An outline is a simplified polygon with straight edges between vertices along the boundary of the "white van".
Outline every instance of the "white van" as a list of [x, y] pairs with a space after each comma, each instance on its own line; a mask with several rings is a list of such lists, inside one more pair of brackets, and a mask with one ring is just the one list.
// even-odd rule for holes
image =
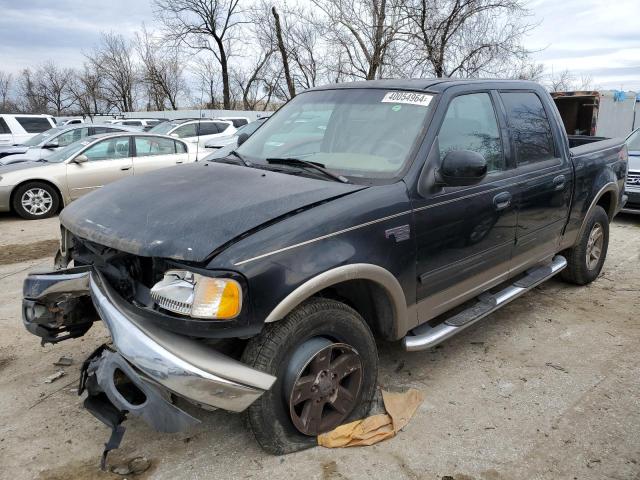
[[0, 114], [0, 146], [8, 146], [22, 143], [35, 135], [56, 127], [55, 119], [50, 115], [9, 114]]

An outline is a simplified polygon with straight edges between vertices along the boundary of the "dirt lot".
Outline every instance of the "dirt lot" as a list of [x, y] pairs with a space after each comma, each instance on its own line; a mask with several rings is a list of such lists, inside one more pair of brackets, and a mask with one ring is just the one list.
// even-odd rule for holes
[[[128, 431], [121, 448], [109, 457], [113, 465], [143, 454], [153, 463], [148, 472], [134, 478], [178, 479], [185, 478], [265, 478], [346, 479], [383, 478], [480, 480], [541, 479], [640, 479], [640, 218], [620, 217], [612, 227], [609, 255], [602, 276], [588, 288], [577, 288], [552, 280], [438, 348], [418, 353], [405, 353], [399, 345], [382, 345], [380, 384], [389, 389], [421, 388], [427, 398], [405, 430], [396, 438], [376, 446], [344, 450], [313, 449], [280, 458], [261, 452], [244, 426], [242, 416], [219, 411], [206, 414], [192, 409], [204, 422], [191, 432], [169, 435], [155, 433], [138, 420], [127, 421]], [[100, 453], [109, 431], [83, 409], [75, 391], [79, 365], [87, 354], [106, 339], [105, 329], [96, 325], [84, 338], [44, 347], [23, 329], [20, 319], [21, 284], [28, 268], [50, 264], [58, 229], [56, 219], [27, 223], [6, 215], [0, 219], [0, 477], [10, 479], [57, 479], [124, 478], [97, 471]], [[52, 364], [62, 355], [74, 358], [74, 365], [64, 368], [65, 376], [50, 384], [43, 382], [60, 368]]]

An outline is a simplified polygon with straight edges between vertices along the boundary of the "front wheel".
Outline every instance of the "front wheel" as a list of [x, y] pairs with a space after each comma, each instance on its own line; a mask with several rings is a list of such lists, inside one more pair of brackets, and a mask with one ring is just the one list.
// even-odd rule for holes
[[16, 213], [23, 218], [29, 220], [47, 218], [53, 216], [58, 210], [60, 203], [60, 199], [58, 193], [51, 185], [41, 182], [29, 182], [17, 188], [13, 196], [13, 208]]
[[371, 330], [357, 312], [341, 302], [318, 298], [306, 302], [281, 321], [267, 325], [261, 334], [250, 340], [243, 354], [243, 362], [257, 369], [276, 376], [277, 380], [269, 391], [265, 392], [248, 410], [249, 425], [262, 448], [273, 454], [284, 454], [317, 445], [316, 436], [349, 421], [361, 418], [367, 414], [375, 392], [377, 373], [377, 350]]
[[568, 282], [580, 285], [586, 285], [596, 279], [602, 268], [607, 254], [609, 237], [609, 219], [604, 209], [597, 205], [587, 219], [584, 230], [576, 245], [571, 249], [565, 252], [568, 264], [566, 268], [561, 272], [561, 278]]

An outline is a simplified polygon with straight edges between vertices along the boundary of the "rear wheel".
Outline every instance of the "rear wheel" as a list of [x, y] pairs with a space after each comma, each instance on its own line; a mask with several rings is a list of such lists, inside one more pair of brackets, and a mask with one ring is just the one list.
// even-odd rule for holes
[[51, 217], [57, 212], [60, 204], [60, 199], [58, 193], [51, 185], [41, 182], [29, 182], [17, 188], [13, 196], [13, 207], [15, 212], [23, 218], [31, 220]]
[[579, 239], [577, 244], [571, 249], [565, 252], [568, 264], [566, 268], [561, 272], [561, 276], [564, 280], [574, 284], [583, 285], [590, 283], [597, 278], [601, 270], [605, 260], [608, 248], [609, 234], [609, 219], [604, 209], [597, 205], [587, 219], [584, 231]]
[[360, 315], [343, 303], [326, 299], [314, 299], [302, 305], [283, 320], [267, 325], [260, 335], [250, 340], [243, 355], [243, 362], [255, 368], [278, 377], [271, 389], [260, 397], [248, 410], [248, 422], [258, 442], [266, 451], [275, 454], [288, 453], [316, 445], [316, 436], [351, 420], [364, 417], [368, 411], [375, 392], [377, 373], [377, 351], [372, 333]]

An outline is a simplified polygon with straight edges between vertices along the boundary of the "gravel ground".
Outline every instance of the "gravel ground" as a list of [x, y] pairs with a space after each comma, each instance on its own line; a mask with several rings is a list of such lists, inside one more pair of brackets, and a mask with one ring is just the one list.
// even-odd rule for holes
[[[225, 478], [344, 479], [385, 478], [479, 480], [533, 479], [640, 479], [640, 319], [640, 218], [619, 217], [612, 227], [609, 256], [601, 276], [591, 286], [579, 288], [551, 280], [436, 349], [414, 353], [404, 352], [398, 344], [380, 345], [380, 384], [389, 389], [419, 388], [427, 398], [407, 427], [396, 438], [372, 447], [337, 450], [317, 448], [281, 457], [269, 456], [260, 450], [237, 413], [189, 411], [203, 419], [202, 425], [189, 432], [170, 435], [155, 433], [139, 420], [127, 421], [128, 430], [121, 449], [111, 454], [110, 464], [120, 464], [140, 455], [149, 458], [152, 466], [143, 474], [126, 478], [183, 479]], [[0, 478], [64, 480], [125, 478], [96, 469], [108, 430], [83, 409], [75, 389], [81, 360], [108, 337], [103, 327], [98, 324], [83, 338], [44, 347], [23, 329], [20, 318], [21, 284], [29, 268], [49, 266], [58, 230], [56, 218], [28, 223], [6, 215], [0, 217], [0, 433]], [[62, 368], [52, 365], [61, 355], [73, 358], [63, 377], [48, 385], [44, 380]]]

